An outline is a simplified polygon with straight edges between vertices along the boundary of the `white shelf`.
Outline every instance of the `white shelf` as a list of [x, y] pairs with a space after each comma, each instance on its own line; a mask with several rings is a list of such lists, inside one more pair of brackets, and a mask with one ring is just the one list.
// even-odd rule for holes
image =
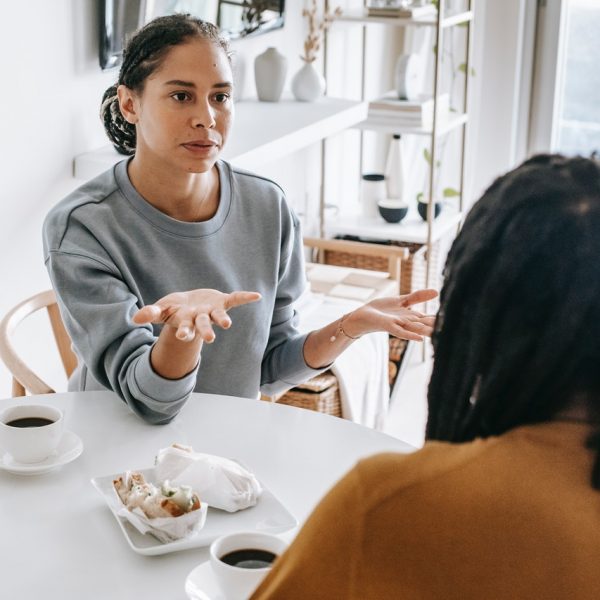
[[[337, 235], [353, 235], [368, 238], [423, 244], [427, 244], [427, 225], [416, 212], [411, 212], [398, 224], [387, 223], [380, 217], [366, 217], [362, 215], [336, 215], [334, 220], [325, 223], [325, 231], [328, 238]], [[443, 210], [434, 221], [432, 229], [432, 242], [436, 242], [450, 232], [454, 233], [462, 218], [462, 213], [452, 210], [449, 206], [444, 206]]]
[[[224, 149], [222, 157], [241, 168], [252, 170], [279, 157], [289, 154], [348, 128], [365, 119], [369, 103], [325, 97], [313, 103], [299, 102], [287, 99], [274, 103], [249, 100], [239, 101], [235, 107], [235, 120], [231, 136]], [[85, 180], [92, 179], [125, 157], [108, 145], [99, 149], [79, 155], [74, 159], [74, 177]]]
[[[366, 120], [356, 124], [354, 127], [358, 129], [382, 132], [383, 133], [418, 135], [423, 135], [428, 136], [432, 135], [432, 127], [413, 126], [402, 124], [401, 120], [390, 117], [368, 116]], [[458, 114], [450, 113], [452, 115], [438, 123], [437, 136], [444, 135], [468, 122], [468, 115], [463, 113]]]
[[[366, 9], [358, 10], [347, 10], [335, 21], [360, 23], [365, 24], [381, 24], [399, 27], [415, 26], [418, 27], [437, 27], [437, 16], [433, 15], [417, 18], [401, 18], [374, 16], [368, 16]], [[442, 29], [465, 23], [473, 20], [473, 11], [462, 11], [455, 13], [451, 12], [447, 13], [441, 24]]]

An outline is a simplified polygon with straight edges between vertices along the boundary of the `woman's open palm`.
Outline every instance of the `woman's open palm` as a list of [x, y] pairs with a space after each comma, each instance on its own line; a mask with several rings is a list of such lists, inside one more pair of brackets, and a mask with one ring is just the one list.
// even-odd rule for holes
[[403, 339], [420, 341], [425, 337], [431, 336], [436, 317], [423, 314], [412, 309], [413, 305], [422, 303], [433, 299], [438, 295], [437, 291], [430, 289], [423, 289], [401, 296], [381, 298], [371, 301], [361, 307], [354, 312], [354, 325], [361, 324], [361, 334], [377, 331], [386, 331], [392, 335]]
[[190, 291], [168, 294], [153, 304], [144, 306], [133, 315], [133, 321], [138, 324], [157, 323], [164, 323], [176, 329], [176, 337], [183, 341], [192, 341], [198, 334], [204, 342], [210, 343], [214, 341], [215, 337], [213, 324], [227, 330], [233, 323], [227, 312], [232, 308], [260, 300], [261, 296], [258, 292], [237, 291], [230, 293], [225, 293], [212, 289], [198, 289]]

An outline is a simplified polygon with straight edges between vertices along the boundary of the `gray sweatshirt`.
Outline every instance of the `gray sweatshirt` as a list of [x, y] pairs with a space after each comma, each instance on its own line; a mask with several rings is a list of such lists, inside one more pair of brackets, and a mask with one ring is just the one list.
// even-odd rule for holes
[[[69, 195], [48, 213], [43, 230], [45, 262], [58, 298], [59, 307], [80, 363], [69, 384], [69, 390], [112, 389], [138, 414], [151, 423], [166, 423], [178, 413], [192, 391], [256, 398], [259, 390], [269, 395], [280, 392], [319, 373], [306, 365], [302, 349], [306, 336], [298, 333], [293, 302], [304, 290], [305, 282], [301, 233], [298, 221], [286, 202], [282, 190], [271, 181], [234, 168], [222, 161], [217, 163], [221, 184], [220, 203], [215, 216], [206, 222], [180, 222], [160, 212], [142, 198], [129, 181], [126, 159]], [[230, 314], [233, 324], [227, 331], [215, 327], [216, 342], [203, 346], [198, 369], [177, 381], [160, 377], [150, 365], [150, 351], [160, 332], [161, 325], [136, 326], [130, 318], [138, 309], [170, 293], [208, 287], [225, 292], [240, 290], [261, 292], [262, 300], [233, 309]]]

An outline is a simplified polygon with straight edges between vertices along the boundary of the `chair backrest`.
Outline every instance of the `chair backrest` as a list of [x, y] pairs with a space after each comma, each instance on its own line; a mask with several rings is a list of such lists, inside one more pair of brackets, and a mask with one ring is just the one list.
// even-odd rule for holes
[[402, 262], [409, 257], [409, 250], [403, 247], [374, 244], [345, 240], [314, 238], [304, 237], [303, 242], [304, 246], [313, 249], [320, 253], [327, 250], [380, 257], [387, 259], [388, 263], [388, 272], [389, 278], [395, 280], [400, 285]]
[[71, 349], [71, 341], [62, 321], [56, 300], [54, 290], [48, 290], [37, 294], [21, 302], [7, 313], [0, 323], [0, 358], [5, 364], [13, 377], [12, 392], [13, 397], [25, 396], [27, 391], [33, 394], [55, 393], [53, 389], [30, 369], [18, 355], [11, 340], [18, 325], [26, 318], [40, 309], [46, 308], [66, 375], [68, 378], [77, 366], [77, 358]]

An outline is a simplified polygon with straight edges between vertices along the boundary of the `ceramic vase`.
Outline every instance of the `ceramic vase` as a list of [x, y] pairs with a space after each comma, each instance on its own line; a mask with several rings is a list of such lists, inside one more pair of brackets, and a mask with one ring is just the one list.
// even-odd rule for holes
[[270, 47], [261, 54], [257, 56], [254, 63], [255, 81], [259, 101], [274, 102], [279, 101], [284, 87], [287, 71], [287, 58], [274, 47]]
[[292, 80], [292, 92], [297, 101], [311, 102], [316, 100], [324, 94], [325, 88], [325, 80], [315, 68], [313, 63], [305, 63], [295, 75]]

